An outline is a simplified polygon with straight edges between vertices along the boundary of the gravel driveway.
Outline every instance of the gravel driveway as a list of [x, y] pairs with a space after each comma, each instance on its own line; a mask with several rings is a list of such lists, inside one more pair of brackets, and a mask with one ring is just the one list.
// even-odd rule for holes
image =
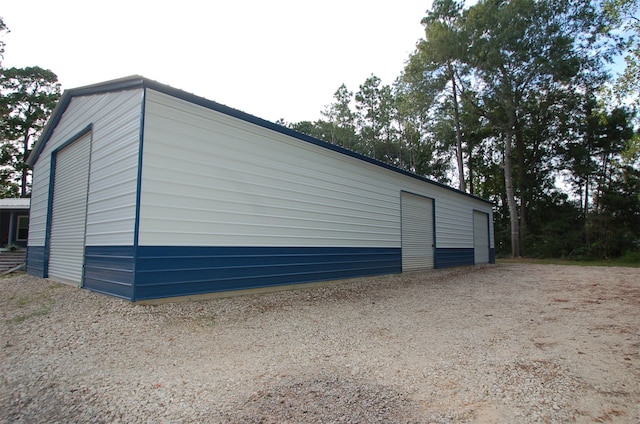
[[143, 306], [25, 275], [0, 280], [0, 422], [37, 423], [53, 422], [246, 423], [350, 422], [369, 423], [481, 423], [640, 422], [640, 269], [511, 264], [494, 265], [354, 280], [317, 288], [203, 301]]

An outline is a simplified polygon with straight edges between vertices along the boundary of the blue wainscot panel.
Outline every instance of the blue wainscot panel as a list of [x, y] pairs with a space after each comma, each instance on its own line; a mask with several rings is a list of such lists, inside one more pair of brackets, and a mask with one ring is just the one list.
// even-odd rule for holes
[[27, 246], [26, 267], [26, 272], [31, 275], [42, 278], [44, 278], [45, 251], [45, 246]]
[[190, 247], [168, 246], [139, 246], [137, 252], [135, 286], [135, 300], [140, 300], [273, 286], [385, 274], [401, 273], [401, 249], [395, 248], [292, 247]]
[[133, 288], [134, 278], [134, 246], [86, 246], [85, 251], [85, 261], [83, 287], [95, 291], [131, 300], [134, 298]]
[[474, 248], [436, 248], [435, 255], [435, 268], [448, 268], [453, 267], [474, 265]]

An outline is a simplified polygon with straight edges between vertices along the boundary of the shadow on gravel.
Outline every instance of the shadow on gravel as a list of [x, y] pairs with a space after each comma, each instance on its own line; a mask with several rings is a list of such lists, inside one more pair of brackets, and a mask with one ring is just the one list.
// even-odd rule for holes
[[249, 423], [347, 422], [386, 423], [394, 422], [415, 423], [425, 421], [418, 418], [417, 408], [406, 395], [391, 388], [366, 381], [339, 376], [319, 375], [306, 379], [298, 379], [287, 377], [255, 392], [241, 405], [237, 405], [237, 410], [230, 412], [222, 412], [220, 418], [223, 422], [234, 423], [238, 422]]

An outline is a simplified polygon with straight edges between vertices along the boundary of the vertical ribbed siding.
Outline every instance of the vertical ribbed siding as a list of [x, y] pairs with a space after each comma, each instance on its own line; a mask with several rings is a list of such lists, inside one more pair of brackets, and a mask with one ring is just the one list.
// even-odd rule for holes
[[56, 153], [55, 160], [49, 253], [49, 259], [48, 274], [50, 278], [81, 285], [84, 257], [87, 198], [91, 142], [91, 133], [88, 133]]
[[401, 192], [402, 239], [402, 267], [403, 271], [408, 271], [433, 268], [434, 251], [433, 224], [433, 200], [405, 192]]
[[86, 236], [87, 244], [102, 245], [133, 245], [133, 232], [136, 202], [138, 145], [142, 94], [142, 88], [126, 91], [74, 97], [70, 102], [33, 167], [33, 177], [28, 246], [44, 247], [46, 243], [50, 170], [52, 152], [66, 143], [89, 125], [93, 127], [92, 164], [92, 176], [89, 188], [87, 230]]

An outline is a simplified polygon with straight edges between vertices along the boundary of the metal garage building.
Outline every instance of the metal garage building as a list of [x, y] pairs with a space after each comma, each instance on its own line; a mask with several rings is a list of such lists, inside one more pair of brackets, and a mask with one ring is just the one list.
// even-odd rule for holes
[[492, 206], [489, 202], [225, 106], [138, 76], [65, 91], [28, 161], [34, 170], [28, 244], [27, 273], [66, 282], [134, 301], [233, 290], [494, 262]]

